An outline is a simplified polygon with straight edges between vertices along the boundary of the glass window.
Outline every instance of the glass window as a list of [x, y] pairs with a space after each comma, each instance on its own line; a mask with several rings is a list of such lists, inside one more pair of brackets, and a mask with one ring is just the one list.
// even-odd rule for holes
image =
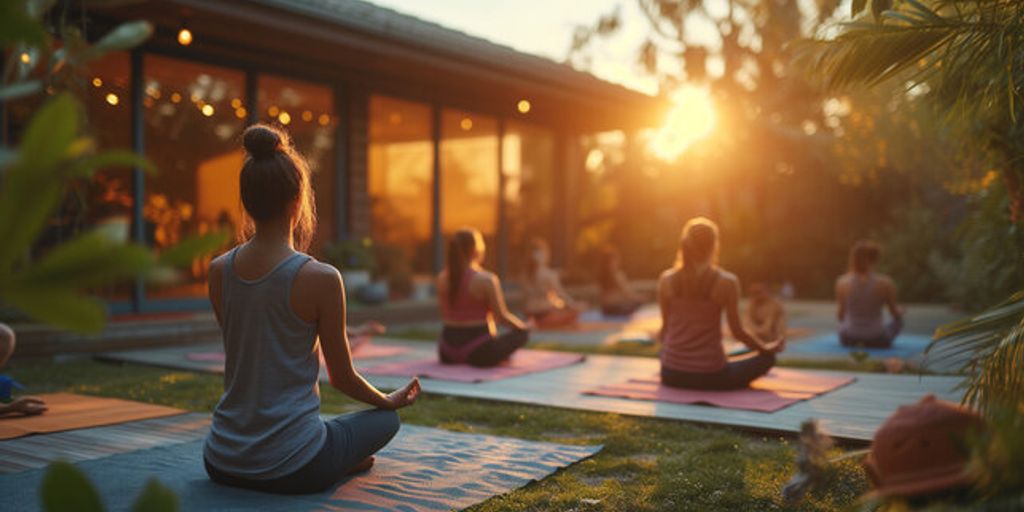
[[462, 111], [446, 109], [442, 112], [441, 127], [441, 156], [440, 160], [442, 191], [442, 229], [445, 235], [463, 227], [477, 228], [485, 237], [491, 250], [486, 253], [489, 264], [493, 264], [496, 246], [493, 242], [497, 227], [497, 200], [499, 175], [497, 121], [493, 118]]
[[[147, 241], [158, 249], [168, 247], [191, 235], [222, 229], [237, 231], [241, 218], [238, 178], [244, 156], [238, 139], [245, 125], [244, 97], [245, 77], [241, 71], [154, 55], [146, 55], [144, 61], [144, 102], [145, 154], [158, 168], [159, 174], [147, 177], [145, 188], [144, 217]], [[208, 258], [203, 258], [187, 270], [182, 283], [150, 289], [147, 294], [160, 298], [204, 296]]]
[[335, 231], [335, 160], [334, 134], [337, 121], [332, 90], [326, 86], [269, 75], [260, 75], [258, 83], [258, 117], [261, 122], [271, 123], [283, 128], [289, 132], [297, 149], [308, 161], [312, 175], [312, 185], [315, 191], [318, 222], [317, 235], [314, 239], [312, 248], [315, 252], [322, 245], [334, 239]]
[[506, 127], [503, 143], [503, 162], [506, 230], [510, 255], [511, 271], [515, 276], [524, 270], [520, 264], [524, 262], [529, 240], [537, 236], [550, 240], [555, 189], [554, 176], [555, 141], [552, 132], [543, 128], [519, 122], [509, 122]]
[[[72, 184], [58, 211], [41, 234], [33, 249], [33, 255], [38, 256], [82, 231], [101, 227], [127, 240], [130, 234], [132, 204], [132, 170], [125, 168], [107, 168], [96, 174], [92, 180], [81, 180]], [[115, 52], [93, 61], [69, 85], [84, 103], [86, 123], [101, 150], [130, 149], [130, 59], [127, 53]], [[43, 93], [8, 103], [8, 115], [9, 141], [17, 143], [32, 116], [49, 97]], [[109, 300], [131, 300], [131, 284], [117, 285], [96, 291]]]
[[369, 121], [368, 190], [371, 202], [371, 235], [376, 244], [400, 248], [415, 273], [432, 273], [432, 258], [431, 254], [433, 159], [431, 108], [424, 104], [375, 95], [369, 101]]

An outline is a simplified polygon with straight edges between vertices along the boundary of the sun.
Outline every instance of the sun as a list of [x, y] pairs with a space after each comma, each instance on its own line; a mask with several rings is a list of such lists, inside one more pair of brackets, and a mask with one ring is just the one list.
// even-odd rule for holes
[[685, 86], [670, 96], [672, 106], [667, 115], [665, 122], [654, 135], [650, 144], [651, 151], [658, 158], [669, 162], [674, 161], [693, 143], [709, 135], [714, 128], [716, 116], [713, 101], [707, 88]]

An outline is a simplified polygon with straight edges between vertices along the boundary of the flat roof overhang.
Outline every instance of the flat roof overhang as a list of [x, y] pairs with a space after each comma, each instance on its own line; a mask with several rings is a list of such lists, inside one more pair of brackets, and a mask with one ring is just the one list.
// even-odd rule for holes
[[[311, 7], [299, 12], [284, 0], [152, 0], [90, 11], [100, 26], [114, 20], [147, 19], [157, 27], [155, 37], [145, 44], [147, 49], [276, 72], [297, 78], [343, 81], [372, 91], [545, 125], [554, 128], [581, 133], [620, 129], [629, 131], [657, 125], [664, 110], [664, 102], [551, 61], [522, 53], [420, 21], [428, 29], [457, 39], [451, 45], [442, 38], [416, 43], [416, 33], [395, 37], [337, 19], [316, 15]], [[196, 39], [187, 49], [177, 44], [176, 33], [185, 21]], [[532, 108], [526, 116], [515, 110], [518, 100], [529, 99]]]

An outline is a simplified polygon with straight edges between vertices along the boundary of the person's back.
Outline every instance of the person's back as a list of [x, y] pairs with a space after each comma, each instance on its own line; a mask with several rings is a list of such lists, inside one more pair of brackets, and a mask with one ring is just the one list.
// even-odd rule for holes
[[671, 311], [665, 315], [662, 336], [662, 347], [660, 358], [663, 367], [680, 372], [706, 373], [717, 372], [727, 364], [727, 360], [722, 343], [721, 305], [712, 299], [712, 292], [720, 275], [717, 269], [709, 268], [701, 275], [694, 278], [689, 290], [682, 285], [681, 270], [675, 270], [665, 278], [674, 285], [667, 299], [667, 309]]
[[246, 280], [236, 272], [237, 247], [226, 255], [223, 262], [222, 317], [225, 354], [225, 392], [216, 408], [204, 451], [207, 460], [220, 470], [252, 478], [275, 478], [292, 472], [311, 460], [324, 444], [325, 428], [319, 416], [319, 357], [316, 348], [316, 325], [304, 321], [296, 316], [290, 303], [290, 291], [297, 272], [311, 257], [297, 252], [285, 257], [277, 266], [261, 277]]
[[[839, 337], [841, 344], [881, 348], [890, 346], [902, 328], [902, 311], [896, 304], [896, 286], [888, 276], [875, 273], [874, 268], [880, 258], [880, 249], [877, 244], [869, 241], [859, 241], [852, 247], [850, 259], [850, 270], [838, 279], [836, 285], [836, 297], [838, 305]], [[893, 319], [887, 325], [884, 320], [883, 311], [887, 306]]]

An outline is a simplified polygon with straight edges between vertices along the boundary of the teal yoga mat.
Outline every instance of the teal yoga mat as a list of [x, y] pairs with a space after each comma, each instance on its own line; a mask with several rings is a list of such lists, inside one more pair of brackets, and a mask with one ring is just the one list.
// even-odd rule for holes
[[[221, 486], [208, 481], [202, 462], [202, 440], [141, 450], [77, 463], [98, 488], [108, 511], [130, 510], [132, 502], [151, 477], [155, 477], [178, 494], [181, 510], [259, 510], [263, 511], [350, 510], [378, 511], [391, 510], [418, 511], [444, 511], [464, 508], [523, 486], [597, 453], [602, 446], [577, 446], [484, 435], [458, 433], [426, 427], [403, 426], [396, 438], [377, 455], [376, 465], [369, 473], [352, 478], [323, 493], [297, 496], [275, 495]], [[40, 510], [39, 489], [44, 470], [39, 469], [0, 476], [0, 510]]]
[[801, 340], [795, 340], [788, 342], [784, 354], [831, 355], [846, 355], [854, 351], [864, 351], [872, 358], [886, 358], [893, 357], [905, 359], [922, 355], [932, 339], [928, 336], [912, 334], [903, 334], [897, 337], [892, 347], [885, 349], [845, 347], [839, 343], [838, 334], [833, 332], [816, 336]]

